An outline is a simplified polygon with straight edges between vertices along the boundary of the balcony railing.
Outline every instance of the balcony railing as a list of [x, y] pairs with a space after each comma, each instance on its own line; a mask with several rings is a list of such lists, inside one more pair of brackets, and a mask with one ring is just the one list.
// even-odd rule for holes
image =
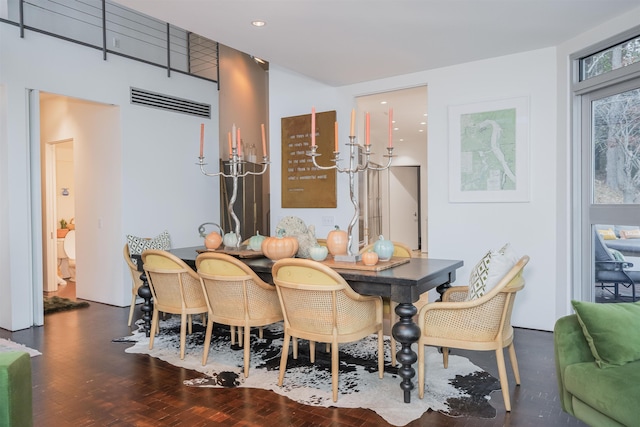
[[6, 0], [6, 10], [0, 9], [0, 22], [19, 26], [21, 37], [25, 37], [25, 30], [34, 31], [100, 50], [106, 61], [108, 54], [117, 55], [149, 64], [166, 68], [168, 77], [173, 72], [179, 72], [219, 83], [219, 43], [107, 0]]

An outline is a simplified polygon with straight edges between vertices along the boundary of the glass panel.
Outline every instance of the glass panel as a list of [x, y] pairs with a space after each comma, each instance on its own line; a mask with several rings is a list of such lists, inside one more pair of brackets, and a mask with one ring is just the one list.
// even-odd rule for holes
[[593, 204], [640, 204], [640, 89], [635, 89], [593, 101], [591, 114], [592, 115], [593, 171], [594, 182], [593, 189]]
[[585, 58], [581, 59], [580, 64], [580, 81], [582, 81], [632, 64], [640, 61], [640, 36], [636, 38], [626, 41]]
[[594, 301], [601, 303], [614, 303], [636, 301], [640, 298], [640, 285], [635, 284], [640, 277], [640, 226], [633, 225], [596, 224], [594, 228], [594, 270], [595, 284]]

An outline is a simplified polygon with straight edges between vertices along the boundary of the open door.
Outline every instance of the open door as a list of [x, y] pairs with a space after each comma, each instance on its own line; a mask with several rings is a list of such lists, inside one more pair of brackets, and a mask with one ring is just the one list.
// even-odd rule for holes
[[389, 239], [393, 241], [402, 242], [414, 250], [420, 249], [420, 189], [419, 184], [420, 170], [420, 166], [391, 166], [389, 176], [389, 192], [390, 208]]

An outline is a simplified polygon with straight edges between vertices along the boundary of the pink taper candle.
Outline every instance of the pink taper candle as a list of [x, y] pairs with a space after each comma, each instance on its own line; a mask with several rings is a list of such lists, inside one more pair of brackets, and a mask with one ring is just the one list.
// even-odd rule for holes
[[337, 120], [334, 124], [334, 131], [335, 147], [334, 151], [337, 152], [339, 151], [338, 134], [338, 123]]
[[238, 128], [237, 131], [237, 142], [238, 156], [242, 156], [241, 136], [240, 128]]
[[204, 123], [201, 123], [200, 130], [200, 157], [203, 157], [203, 153], [204, 137]]
[[316, 139], [315, 141], [316, 131], [316, 118], [315, 107], [312, 107], [311, 120], [311, 145], [314, 146], [316, 145]]
[[392, 132], [393, 128], [393, 110], [391, 107], [389, 110], [389, 145], [388, 143], [389, 148], [392, 148], [393, 146]]
[[365, 116], [365, 143], [367, 146], [370, 145], [370, 114], [368, 111]]
[[266, 144], [265, 129], [265, 125], [263, 124], [261, 124], [261, 128], [262, 140], [263, 153], [264, 157], [267, 157], [268, 155]]
[[350, 136], [355, 136], [355, 109], [353, 109], [351, 113], [351, 119], [350, 132]]
[[241, 136], [240, 128], [237, 128], [236, 133], [236, 140], [234, 145], [238, 148], [238, 152], [240, 150]]

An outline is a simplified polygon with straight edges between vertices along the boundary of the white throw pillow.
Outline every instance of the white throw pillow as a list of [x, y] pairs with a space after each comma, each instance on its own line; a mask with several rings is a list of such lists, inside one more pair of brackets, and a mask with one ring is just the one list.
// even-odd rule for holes
[[518, 255], [513, 250], [508, 242], [499, 251], [489, 251], [476, 265], [471, 274], [469, 287], [469, 291], [467, 297], [468, 301], [481, 297], [490, 291], [513, 267], [519, 259]]
[[[170, 237], [168, 231], [165, 231], [153, 238], [144, 238], [131, 235], [127, 235], [127, 243], [129, 247], [129, 251], [130, 255], [139, 254], [148, 249], [169, 250], [170, 248]], [[132, 258], [132, 262], [137, 265], [137, 260]]]

